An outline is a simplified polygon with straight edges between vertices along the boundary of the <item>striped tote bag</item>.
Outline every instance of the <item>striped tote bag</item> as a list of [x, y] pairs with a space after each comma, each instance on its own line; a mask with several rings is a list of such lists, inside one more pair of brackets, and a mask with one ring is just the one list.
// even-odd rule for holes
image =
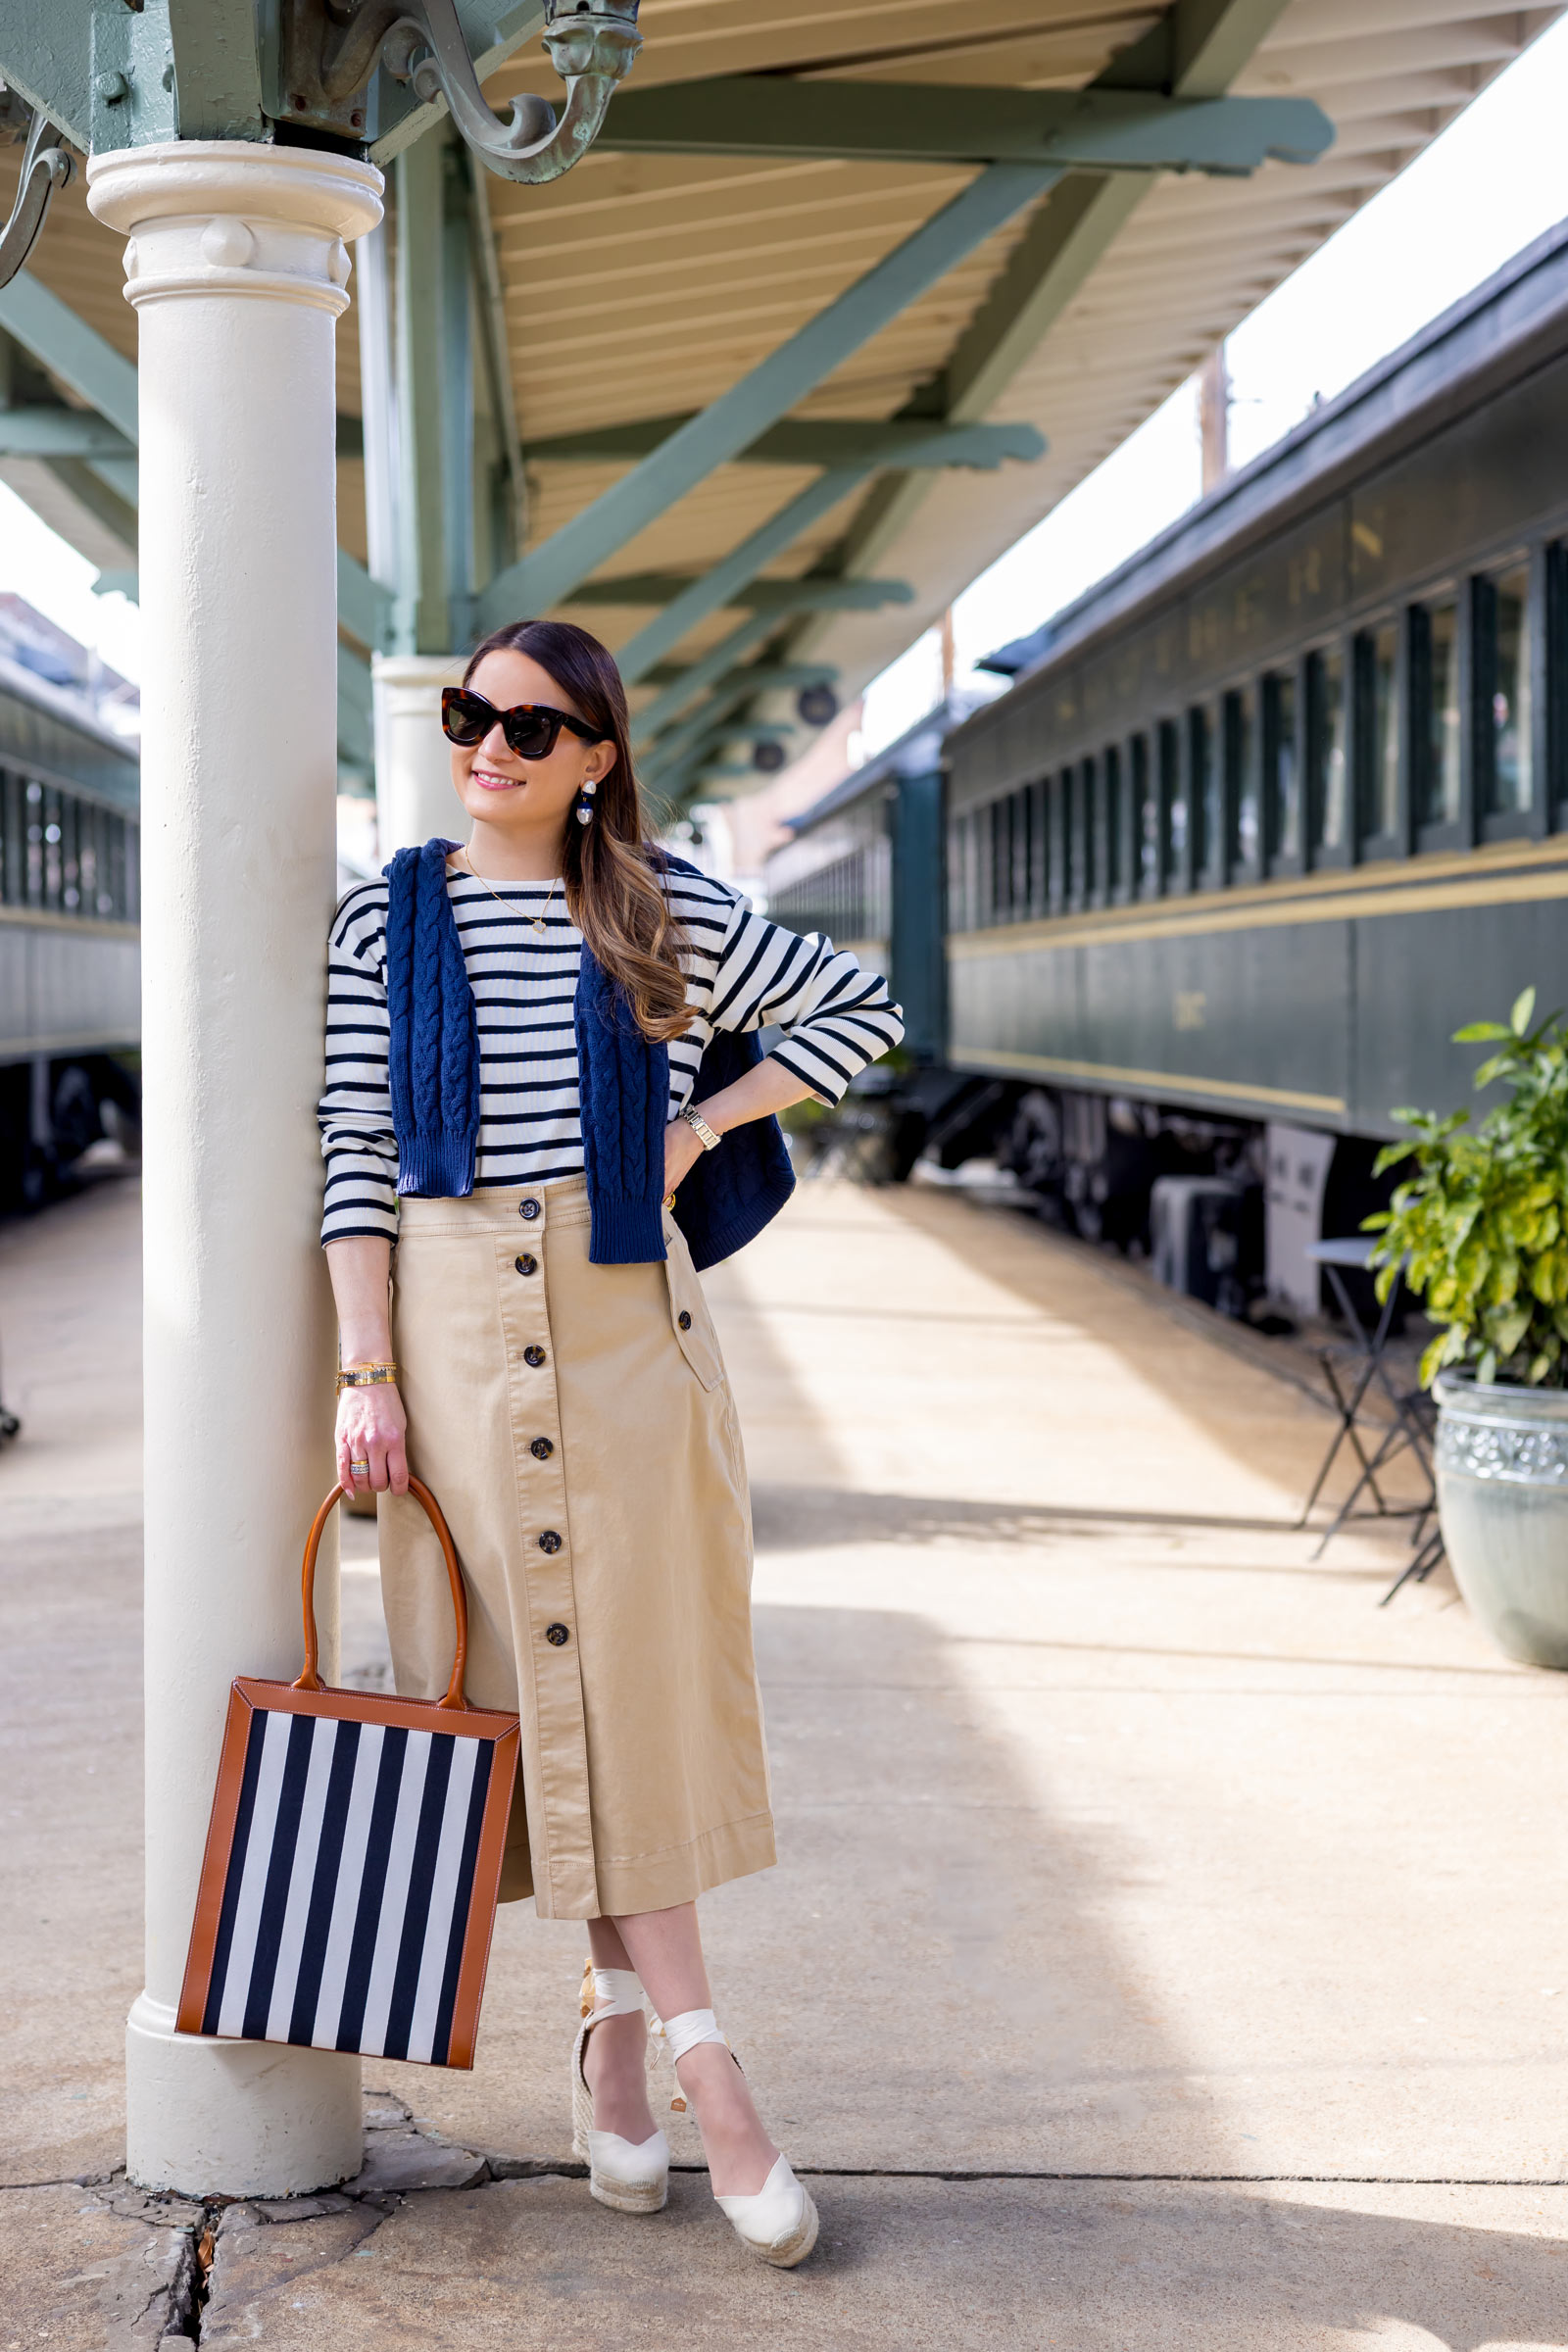
[[451, 1536], [430, 1490], [410, 1480], [442, 1544], [456, 1621], [455, 1662], [445, 1697], [430, 1703], [324, 1687], [318, 1675], [313, 1582], [321, 1533], [343, 1491], [335, 1488], [316, 1514], [302, 1568], [306, 1668], [296, 1683], [238, 1678], [232, 1689], [177, 2022], [182, 2033], [306, 2045], [467, 2069], [471, 2066], [519, 1746], [518, 1716], [468, 1707], [463, 1690], [468, 1631], [465, 1586]]

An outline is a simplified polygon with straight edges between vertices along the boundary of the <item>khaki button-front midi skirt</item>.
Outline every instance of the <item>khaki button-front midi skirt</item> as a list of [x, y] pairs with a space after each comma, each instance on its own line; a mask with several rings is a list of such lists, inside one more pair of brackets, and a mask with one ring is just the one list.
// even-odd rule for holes
[[[470, 1621], [467, 1691], [472, 1704], [519, 1711], [521, 1772], [501, 1889], [503, 1900], [533, 1894], [541, 1917], [587, 1918], [666, 1908], [775, 1860], [769, 1784], [752, 1642], [750, 1507], [738, 1425], [714, 1330], [683, 1238], [665, 1213], [666, 1263], [591, 1265], [587, 1189], [580, 1179], [446, 1200], [404, 1200], [393, 1274], [393, 1339], [408, 1420], [410, 1466], [434, 1492], [448, 1519], [467, 1582]], [[399, 1693], [438, 1698], [450, 1675], [454, 1625], [438, 1546], [413, 1497], [379, 1497], [381, 1586]]]

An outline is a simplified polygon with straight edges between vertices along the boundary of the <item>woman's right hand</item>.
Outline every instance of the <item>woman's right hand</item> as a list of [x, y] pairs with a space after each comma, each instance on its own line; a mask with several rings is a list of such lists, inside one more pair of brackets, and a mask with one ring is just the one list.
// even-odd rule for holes
[[[338, 1401], [335, 1438], [339, 1483], [346, 1492], [388, 1491], [400, 1494], [408, 1493], [409, 1479], [406, 1441], [406, 1416], [396, 1385], [389, 1383], [342, 1390]], [[369, 1466], [354, 1469], [355, 1462]]]

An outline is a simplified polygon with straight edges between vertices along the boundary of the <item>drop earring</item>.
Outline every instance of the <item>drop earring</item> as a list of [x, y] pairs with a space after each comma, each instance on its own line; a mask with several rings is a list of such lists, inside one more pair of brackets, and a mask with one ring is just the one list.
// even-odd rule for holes
[[597, 791], [597, 780], [589, 778], [584, 780], [581, 790], [583, 796], [576, 808], [575, 812], [578, 822], [586, 826], [592, 820], [593, 812], [592, 797]]

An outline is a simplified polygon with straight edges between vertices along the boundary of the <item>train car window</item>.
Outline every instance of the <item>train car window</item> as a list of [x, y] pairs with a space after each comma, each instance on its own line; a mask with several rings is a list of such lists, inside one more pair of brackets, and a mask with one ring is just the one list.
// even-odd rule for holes
[[23, 893], [23, 830], [21, 778], [0, 768], [0, 904], [13, 905], [20, 903]]
[[1264, 677], [1262, 689], [1263, 855], [1268, 864], [1297, 872], [1300, 869], [1303, 842], [1297, 678], [1290, 672], [1270, 672]]
[[1230, 880], [1239, 872], [1250, 875], [1258, 871], [1259, 836], [1256, 762], [1257, 735], [1255, 692], [1250, 685], [1228, 692], [1224, 699], [1224, 788], [1221, 806], [1225, 832], [1224, 853], [1220, 864], [1220, 879]]
[[1307, 657], [1307, 767], [1308, 832], [1312, 852], [1343, 857], [1348, 841], [1348, 734], [1345, 660], [1340, 647], [1313, 650]]
[[1028, 894], [1028, 910], [1033, 915], [1044, 915], [1049, 904], [1049, 885], [1048, 786], [1042, 779], [1029, 787], [1029, 843], [1030, 864]]
[[1521, 565], [1476, 581], [1476, 659], [1481, 762], [1481, 805], [1484, 815], [1505, 817], [1528, 813], [1532, 800], [1532, 733], [1529, 572]]
[[1103, 782], [1102, 798], [1103, 851], [1102, 861], [1104, 894], [1108, 901], [1124, 895], [1126, 878], [1124, 784], [1122, 752], [1118, 746], [1108, 746], [1102, 756]]
[[24, 824], [25, 858], [24, 902], [29, 907], [41, 907], [44, 902], [44, 840], [43, 786], [29, 779], [24, 788]]
[[1023, 919], [1030, 911], [1032, 892], [1034, 791], [1028, 786], [1017, 789], [1012, 796], [1013, 811], [1013, 853], [1011, 882], [1011, 910], [1014, 919]]
[[1399, 669], [1399, 631], [1397, 622], [1390, 619], [1367, 632], [1357, 641], [1366, 697], [1366, 725], [1359, 798], [1361, 836], [1380, 844], [1393, 841], [1398, 831], [1400, 750]]
[[1412, 745], [1416, 760], [1415, 793], [1417, 824], [1422, 827], [1457, 825], [1461, 804], [1461, 718], [1459, 673], [1459, 616], [1457, 599], [1447, 598], [1411, 610], [1410, 670], [1413, 712]]
[[42, 803], [43, 824], [43, 903], [47, 908], [58, 910], [62, 906], [63, 884], [63, 848], [62, 796], [57, 787], [45, 786]]
[[1158, 787], [1160, 808], [1159, 848], [1161, 865], [1160, 882], [1162, 889], [1174, 881], [1185, 886], [1190, 873], [1189, 853], [1188, 794], [1181, 753], [1181, 733], [1176, 720], [1162, 720], [1158, 730]]
[[102, 846], [106, 813], [96, 807], [83, 809], [80, 851], [80, 901], [83, 913], [90, 916], [102, 915], [106, 910], [102, 901]]
[[1087, 906], [1093, 886], [1092, 860], [1093, 853], [1092, 824], [1090, 806], [1093, 787], [1093, 763], [1083, 760], [1065, 771], [1068, 873], [1068, 904], [1073, 910]]
[[1129, 876], [1129, 887], [1143, 896], [1154, 895], [1161, 878], [1159, 812], [1148, 733], [1138, 733], [1130, 739], [1128, 749], [1131, 853], [1135, 869]]
[[107, 819], [106, 838], [107, 863], [107, 891], [103, 894], [110, 898], [110, 910], [130, 918], [133, 903], [129, 877], [129, 853], [130, 829], [124, 819], [112, 815]]
[[1221, 837], [1214, 805], [1216, 786], [1208, 710], [1199, 705], [1187, 712], [1188, 772], [1184, 797], [1189, 810], [1190, 879], [1196, 884], [1209, 881], [1211, 865], [1219, 853]]
[[1067, 842], [1069, 831], [1070, 770], [1063, 769], [1047, 784], [1049, 908], [1053, 914], [1059, 914], [1066, 906], [1069, 889]]
[[68, 911], [79, 912], [82, 905], [80, 887], [80, 842], [85, 812], [80, 803], [73, 796], [63, 796], [61, 816], [62, 834], [62, 903]]

